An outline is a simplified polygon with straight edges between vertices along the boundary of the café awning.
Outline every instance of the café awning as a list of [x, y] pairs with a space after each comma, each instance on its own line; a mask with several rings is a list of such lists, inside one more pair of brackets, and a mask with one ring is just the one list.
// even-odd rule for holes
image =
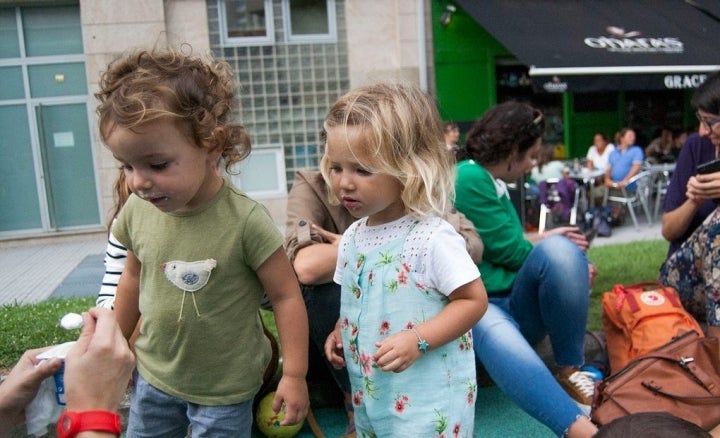
[[538, 1], [516, 0], [455, 0], [459, 5], [521, 61], [527, 65], [536, 91], [557, 92], [583, 92], [625, 89], [647, 90], [695, 88], [711, 73], [720, 70], [720, 59], [717, 48], [717, 39], [720, 34], [720, 6], [712, 0], [546, 0]]

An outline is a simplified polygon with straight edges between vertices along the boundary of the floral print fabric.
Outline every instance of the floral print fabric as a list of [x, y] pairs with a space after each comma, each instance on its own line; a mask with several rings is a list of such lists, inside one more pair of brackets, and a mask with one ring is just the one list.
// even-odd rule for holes
[[682, 245], [661, 265], [659, 280], [662, 284], [674, 287], [679, 292], [684, 308], [699, 321], [706, 321], [709, 325], [720, 326], [720, 209], [715, 209]]
[[372, 359], [378, 341], [398, 332], [412, 328], [435, 316], [448, 304], [447, 297], [417, 281], [414, 268], [403, 260], [403, 249], [407, 236], [419, 221], [410, 222], [406, 234], [364, 253], [360, 252], [354, 242], [362, 231], [364, 223], [357, 227], [347, 247], [343, 275], [340, 322], [346, 362], [351, 382], [356, 426], [358, 437], [393, 436], [444, 437], [473, 437], [476, 392], [475, 365], [470, 332], [448, 344], [429, 350], [405, 371], [398, 373], [382, 371]]

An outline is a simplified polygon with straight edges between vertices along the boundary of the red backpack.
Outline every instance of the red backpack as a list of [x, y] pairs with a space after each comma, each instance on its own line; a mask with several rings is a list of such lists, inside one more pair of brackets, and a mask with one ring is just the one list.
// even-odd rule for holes
[[703, 336], [703, 331], [697, 322], [682, 306], [678, 293], [674, 288], [662, 285], [656, 282], [646, 282], [627, 286], [615, 285], [612, 291], [605, 292], [602, 297], [602, 321], [604, 330], [611, 373], [616, 373], [633, 359], [667, 343], [673, 338], [685, 332], [692, 330]]

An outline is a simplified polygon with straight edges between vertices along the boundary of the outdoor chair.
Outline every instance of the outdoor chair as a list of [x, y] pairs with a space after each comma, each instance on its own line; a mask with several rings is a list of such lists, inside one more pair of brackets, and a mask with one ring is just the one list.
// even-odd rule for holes
[[[607, 206], [608, 202], [615, 202], [624, 205], [630, 214], [635, 228], [640, 229], [634, 207], [640, 204], [647, 218], [648, 224], [652, 224], [652, 217], [649, 208], [649, 204], [652, 193], [652, 176], [651, 171], [643, 170], [631, 178], [625, 187], [617, 188], [605, 188], [604, 200], [603, 205]], [[631, 185], [632, 183], [636, 183], [635, 191], [627, 189], [627, 185]]]
[[540, 205], [538, 233], [544, 232], [547, 227], [548, 214], [550, 217], [551, 223], [554, 227], [556, 221], [555, 217], [559, 217], [559, 222], [568, 223], [574, 226], [577, 222], [577, 210], [579, 202], [580, 192], [580, 187], [571, 179], [566, 179], [550, 178], [539, 183], [540, 193], [539, 197]]
[[671, 177], [671, 170], [662, 170], [664, 171], [655, 174], [656, 181], [655, 182], [655, 201], [653, 215], [653, 219], [657, 220], [661, 210], [663, 202], [667, 192]]

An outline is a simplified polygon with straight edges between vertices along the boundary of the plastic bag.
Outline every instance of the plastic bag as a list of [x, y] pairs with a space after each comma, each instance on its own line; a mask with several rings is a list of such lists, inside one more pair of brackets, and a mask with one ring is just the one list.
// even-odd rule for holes
[[[55, 423], [65, 408], [63, 374], [64, 376], [64, 361], [63, 365], [54, 376], [49, 377], [42, 382], [35, 397], [26, 408], [26, 425], [28, 436], [45, 436], [48, 432], [48, 425]], [[67, 353], [76, 341], [71, 341], [57, 346], [37, 356], [41, 363], [45, 360], [57, 357], [64, 360]]]

